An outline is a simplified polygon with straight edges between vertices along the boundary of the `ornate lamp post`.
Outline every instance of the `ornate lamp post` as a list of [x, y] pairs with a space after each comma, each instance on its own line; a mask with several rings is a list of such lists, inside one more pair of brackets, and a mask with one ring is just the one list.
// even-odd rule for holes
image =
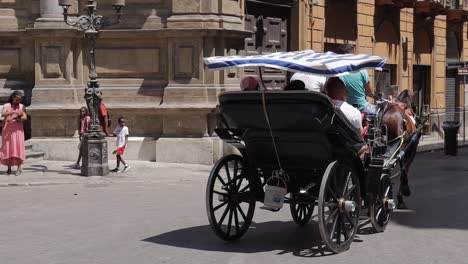
[[[83, 163], [81, 169], [81, 174], [87, 176], [101, 176], [108, 175], [109, 171], [107, 149], [107, 142], [104, 135], [101, 131], [99, 123], [99, 112], [102, 96], [97, 78], [95, 58], [95, 47], [100, 29], [105, 25], [103, 16], [95, 14], [96, 8], [96, 1], [92, 0], [88, 0], [86, 7], [87, 15], [83, 15], [71, 21], [68, 16], [68, 10], [74, 1], [72, 0], [59, 0], [59, 4], [63, 9], [64, 22], [68, 25], [83, 31], [88, 43], [90, 59], [89, 80], [85, 89], [85, 98], [91, 117], [91, 123], [88, 132], [83, 138]], [[121, 12], [122, 8], [125, 4], [125, 0], [114, 0], [113, 6], [116, 11], [116, 24], [120, 23]]]

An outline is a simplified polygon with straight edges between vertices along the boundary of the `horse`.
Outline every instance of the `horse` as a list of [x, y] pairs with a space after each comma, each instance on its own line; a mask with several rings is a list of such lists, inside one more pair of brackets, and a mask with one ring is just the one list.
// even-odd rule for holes
[[[410, 113], [413, 110], [410, 108], [412, 101], [412, 97], [408, 90], [403, 90], [397, 97], [395, 102], [389, 102], [383, 110], [382, 119], [381, 124], [386, 128], [388, 141], [394, 141], [402, 137], [408, 137], [417, 131], [415, 122], [412, 118]], [[415, 157], [418, 144], [418, 142], [414, 142], [416, 143], [411, 145], [400, 162], [400, 186], [397, 198], [397, 208], [402, 209], [407, 209], [405, 202], [404, 204], [403, 196], [410, 196], [411, 192], [408, 183], [408, 175], [410, 167]]]

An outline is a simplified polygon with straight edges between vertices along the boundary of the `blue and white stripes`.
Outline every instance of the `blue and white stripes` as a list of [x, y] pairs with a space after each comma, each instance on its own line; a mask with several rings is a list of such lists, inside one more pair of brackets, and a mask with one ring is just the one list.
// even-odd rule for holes
[[331, 52], [323, 53], [317, 53], [312, 50], [302, 50], [304, 51], [286, 52], [281, 52], [269, 54], [249, 56], [220, 56], [204, 58], [204, 62], [209, 68], [214, 70], [235, 67], [261, 66], [296, 72], [303, 72], [327, 76], [337, 76], [358, 71], [365, 68], [375, 69], [379, 69], [384, 66], [386, 59], [385, 57], [365, 55], [363, 54], [336, 54]]

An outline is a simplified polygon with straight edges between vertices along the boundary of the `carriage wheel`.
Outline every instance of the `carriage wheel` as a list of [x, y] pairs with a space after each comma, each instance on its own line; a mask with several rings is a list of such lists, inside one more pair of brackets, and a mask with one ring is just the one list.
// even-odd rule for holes
[[[306, 225], [310, 220], [312, 216], [314, 208], [314, 204], [299, 203], [291, 202], [290, 205], [290, 210], [294, 221], [299, 225]], [[293, 201], [297, 198], [297, 194], [291, 194], [293, 195], [292, 200]]]
[[358, 229], [359, 214], [361, 202], [359, 181], [357, 176], [351, 166], [339, 161], [335, 161], [329, 164], [324, 174], [320, 188], [318, 207], [319, 223], [319, 228], [322, 239], [331, 251], [338, 253], [345, 251], [349, 248]]
[[391, 214], [394, 208], [394, 203], [392, 189], [391, 181], [388, 175], [384, 174], [381, 178], [380, 190], [378, 190], [377, 196], [375, 201], [370, 207], [370, 217], [371, 223], [374, 229], [378, 232], [383, 232], [387, 225]]
[[241, 237], [248, 229], [252, 220], [255, 208], [255, 200], [249, 178], [242, 157], [238, 155], [229, 155], [220, 159], [214, 166], [212, 170], [207, 184], [206, 195], [206, 204], [208, 219], [213, 230], [217, 236], [226, 241], [233, 241]]

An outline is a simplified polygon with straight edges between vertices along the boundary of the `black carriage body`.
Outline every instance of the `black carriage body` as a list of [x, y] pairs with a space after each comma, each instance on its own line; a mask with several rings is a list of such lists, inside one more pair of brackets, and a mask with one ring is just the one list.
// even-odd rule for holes
[[[220, 108], [219, 117], [226, 128], [217, 129], [217, 134], [226, 141], [233, 144], [240, 150], [251, 173], [262, 172], [265, 178], [271, 177], [271, 172], [279, 168], [264, 109], [267, 111], [282, 167], [290, 177], [288, 184], [288, 192], [297, 193], [299, 188], [315, 182], [317, 187], [312, 194], [317, 194], [323, 174], [329, 164], [335, 160], [341, 160], [351, 165], [356, 171], [360, 178], [361, 186], [366, 182], [364, 170], [357, 151], [366, 143], [352, 126], [345, 116], [333, 103], [328, 97], [320, 93], [309, 91], [247, 91], [245, 92], [229, 92], [223, 93], [219, 96]], [[265, 108], [264, 108], [262, 95], [265, 99]]]

